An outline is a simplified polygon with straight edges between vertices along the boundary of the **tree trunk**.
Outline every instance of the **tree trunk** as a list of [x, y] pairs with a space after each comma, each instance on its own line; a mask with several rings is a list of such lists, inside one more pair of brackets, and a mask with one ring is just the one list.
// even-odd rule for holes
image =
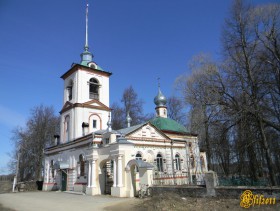
[[264, 130], [264, 126], [262, 121], [260, 117], [258, 117], [258, 121], [260, 129], [262, 139], [262, 143], [265, 151], [265, 153], [269, 175], [272, 187], [276, 185], [276, 180], [273, 167], [273, 162], [272, 162], [270, 149], [268, 145], [267, 139]]

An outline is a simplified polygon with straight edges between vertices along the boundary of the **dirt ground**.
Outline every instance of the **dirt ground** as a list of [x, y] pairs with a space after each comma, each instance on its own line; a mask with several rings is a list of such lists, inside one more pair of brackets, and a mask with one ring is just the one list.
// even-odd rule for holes
[[2, 206], [4, 205], [0, 204], [0, 211], [15, 211], [15, 210], [4, 207]]
[[[181, 197], [179, 195], [166, 193], [155, 196], [147, 198], [142, 199], [136, 198], [132, 198], [123, 202], [118, 202], [113, 205], [103, 208], [100, 210], [114, 211], [176, 211], [197, 211], [195, 210], [209, 211], [240, 210], [265, 210], [269, 211], [280, 210], [280, 200], [278, 199], [275, 205], [263, 205], [251, 207], [249, 209], [241, 208], [240, 205], [240, 199], [230, 199], [208, 198], [203, 198]], [[0, 203], [0, 211], [14, 211], [16, 210], [7, 208]], [[89, 197], [83, 198], [80, 199], [88, 199], [91, 201]], [[63, 194], [64, 198], [69, 195]], [[79, 210], [83, 210], [82, 205]], [[94, 210], [98, 210], [100, 209], [96, 209], [96, 205]], [[60, 208], [55, 210], [61, 210]]]
[[150, 198], [140, 199], [136, 199], [127, 203], [120, 203], [116, 205], [108, 207], [104, 210], [113, 211], [120, 211], [118, 210], [126, 211], [130, 210], [137, 211], [170, 211], [170, 210], [179, 211], [197, 211], [195, 210], [210, 211], [239, 210], [265, 210], [269, 211], [280, 210], [280, 201], [278, 200], [275, 205], [260, 205], [252, 207], [248, 209], [242, 208], [240, 206], [240, 199], [230, 199], [208, 198], [202, 198], [180, 197], [179, 195], [171, 194], [165, 194], [163, 195], [154, 196]]

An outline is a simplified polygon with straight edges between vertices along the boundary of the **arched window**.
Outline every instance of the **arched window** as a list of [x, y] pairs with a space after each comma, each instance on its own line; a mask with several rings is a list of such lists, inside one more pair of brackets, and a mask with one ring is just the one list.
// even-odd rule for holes
[[65, 141], [68, 142], [70, 138], [70, 117], [68, 115], [65, 117], [64, 126], [64, 133]]
[[67, 90], [68, 97], [68, 101], [72, 100], [73, 86], [73, 81], [71, 80], [66, 88]]
[[204, 157], [202, 156], [200, 156], [201, 167], [202, 169], [206, 167], [205, 166]]
[[195, 163], [193, 155], [191, 155], [190, 158], [190, 162], [191, 168], [194, 168], [195, 167]]
[[135, 157], [136, 160], [142, 160], [142, 155], [139, 153], [137, 153]]
[[83, 155], [81, 154], [79, 155], [80, 169], [80, 176], [84, 176], [85, 174], [85, 160]]
[[90, 99], [94, 99], [99, 100], [99, 89], [100, 85], [97, 79], [93, 78], [92, 77], [89, 81], [89, 97]]
[[89, 121], [88, 119], [89, 125], [89, 132], [92, 132], [97, 129], [102, 129], [102, 122], [101, 117], [97, 114], [91, 114], [89, 117]]
[[180, 158], [179, 154], [176, 154], [175, 157], [175, 163], [176, 167], [175, 165], [176, 170], [181, 170], [181, 165]]
[[157, 161], [156, 159], [157, 163], [157, 168], [159, 172], [163, 172], [163, 162], [162, 155], [161, 154], [157, 154]]

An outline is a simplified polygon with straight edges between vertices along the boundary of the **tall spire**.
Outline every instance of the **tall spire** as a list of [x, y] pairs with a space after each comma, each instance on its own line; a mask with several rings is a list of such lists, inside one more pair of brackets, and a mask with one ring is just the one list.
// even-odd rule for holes
[[84, 51], [81, 55], [81, 64], [87, 66], [88, 66], [89, 61], [90, 62], [92, 62], [93, 55], [87, 50], [89, 50], [88, 41], [88, 9], [89, 5], [87, 2], [86, 7], [86, 23], [85, 38], [85, 42]]
[[86, 10], [86, 30], [85, 41], [85, 45], [84, 50], [87, 51], [88, 51], [89, 47], [88, 46], [88, 7], [89, 5], [87, 1]]

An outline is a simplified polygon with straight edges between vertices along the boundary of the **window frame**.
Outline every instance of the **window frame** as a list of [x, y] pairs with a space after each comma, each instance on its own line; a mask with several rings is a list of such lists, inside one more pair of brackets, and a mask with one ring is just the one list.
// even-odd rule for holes
[[195, 160], [193, 155], [191, 155], [190, 158], [190, 164], [191, 168], [195, 168]]
[[96, 119], [92, 119], [92, 128], [95, 129], [97, 128], [97, 120]]
[[175, 156], [175, 169], [179, 171], [181, 170], [181, 161], [180, 156], [181, 155], [177, 154]]
[[163, 172], [163, 156], [159, 153], [158, 152], [156, 159], [157, 168], [159, 172]]
[[65, 142], [68, 142], [70, 139], [70, 116], [68, 115], [65, 116], [64, 125], [64, 138]]
[[73, 99], [73, 80], [70, 80], [69, 83], [70, 84], [66, 87], [67, 91], [67, 100], [70, 101]]
[[94, 78], [90, 78], [89, 82], [88, 80], [89, 86], [89, 99], [94, 99], [99, 100], [99, 94], [100, 84], [98, 80], [97, 79], [93, 77]]

